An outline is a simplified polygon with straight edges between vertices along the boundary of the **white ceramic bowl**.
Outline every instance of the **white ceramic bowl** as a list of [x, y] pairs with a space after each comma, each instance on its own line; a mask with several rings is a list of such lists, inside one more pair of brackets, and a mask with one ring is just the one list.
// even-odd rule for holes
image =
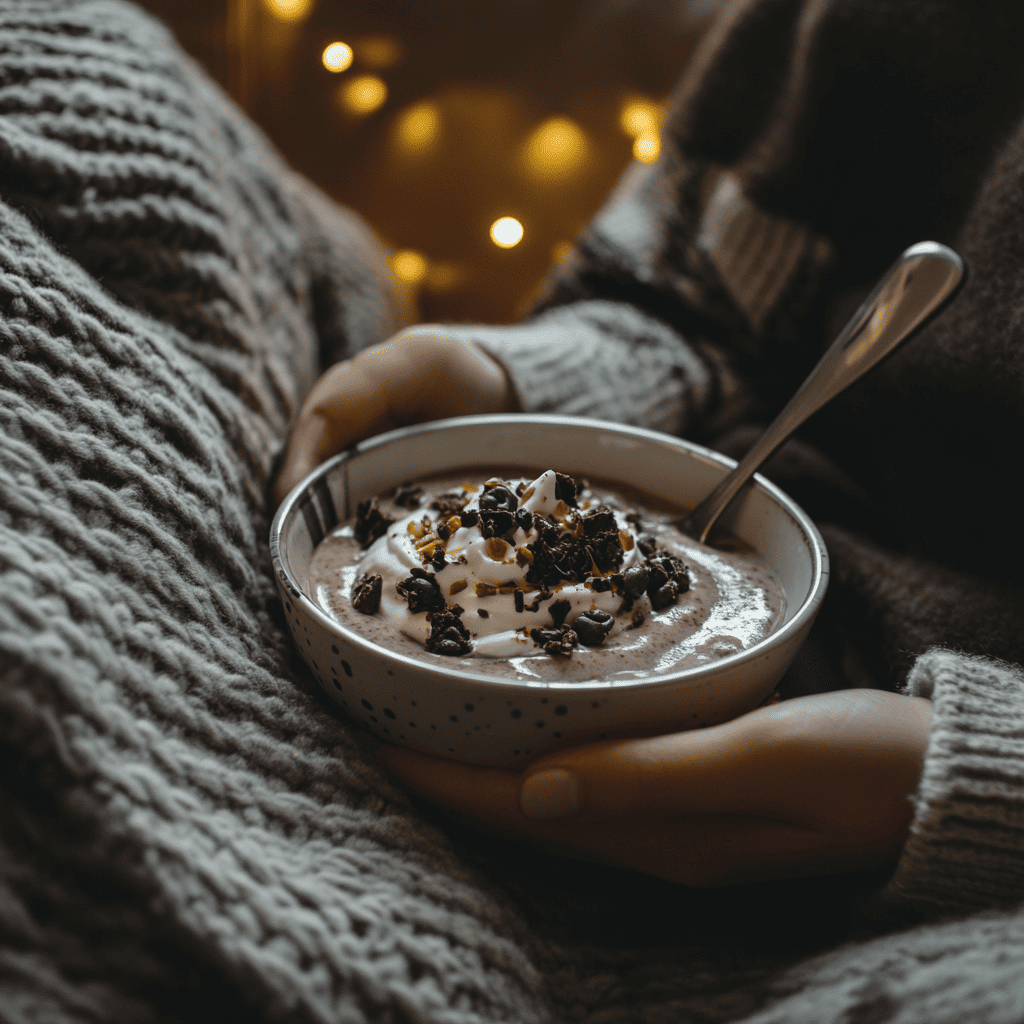
[[779, 489], [758, 476], [729, 512], [729, 530], [754, 548], [779, 576], [788, 598], [783, 622], [769, 637], [752, 647], [703, 666], [659, 675], [648, 681], [564, 683], [498, 679], [453, 666], [441, 668], [384, 649], [333, 620], [306, 593], [309, 562], [317, 542], [354, 513], [357, 503], [412, 479], [474, 467], [548, 468], [632, 487], [686, 511], [707, 494], [735, 463], [722, 455], [665, 434], [601, 421], [523, 414], [452, 419], [391, 432], [360, 443], [319, 467], [291, 491], [275, 516], [270, 541], [274, 568], [292, 636], [324, 693], [352, 719], [382, 739], [438, 756], [484, 765], [518, 767], [552, 750], [594, 739], [667, 733], [722, 722], [754, 708], [771, 692], [788, 667], [811, 626], [827, 587], [828, 559], [823, 540], [805, 513]]

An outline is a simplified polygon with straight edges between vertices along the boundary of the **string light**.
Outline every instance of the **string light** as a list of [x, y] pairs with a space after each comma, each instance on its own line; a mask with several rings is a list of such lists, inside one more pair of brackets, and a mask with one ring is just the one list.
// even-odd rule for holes
[[342, 106], [352, 113], [362, 115], [371, 113], [383, 105], [387, 98], [388, 92], [386, 84], [379, 78], [367, 75], [355, 78], [346, 83], [339, 88], [338, 99]]
[[428, 267], [427, 260], [418, 252], [411, 250], [401, 250], [395, 254], [392, 264], [395, 274], [401, 280], [410, 284], [419, 283], [427, 273]]
[[657, 159], [661, 149], [660, 137], [655, 134], [648, 135], [644, 134], [637, 137], [634, 141], [632, 149], [634, 158], [639, 162], [650, 163]]
[[434, 146], [440, 133], [441, 119], [440, 112], [436, 104], [429, 102], [422, 102], [406, 109], [396, 121], [395, 136], [399, 148], [409, 154], [425, 152]]
[[523, 225], [516, 219], [510, 216], [497, 219], [490, 227], [490, 237], [493, 243], [502, 248], [512, 248], [520, 242], [524, 234]]
[[540, 180], [552, 181], [574, 177], [581, 171], [588, 161], [590, 147], [586, 135], [573, 120], [562, 117], [554, 117], [545, 121], [535, 129], [527, 139], [522, 152], [522, 159], [529, 174]]
[[661, 150], [660, 128], [664, 115], [662, 107], [647, 99], [632, 97], [625, 100], [620, 111], [620, 126], [626, 134], [633, 136], [633, 155], [636, 160], [646, 163], [650, 163], [656, 160]]
[[327, 70], [334, 73], [341, 73], [351, 66], [353, 59], [353, 49], [344, 42], [333, 42], [326, 47], [322, 55], [322, 63]]
[[293, 22], [302, 20], [308, 16], [313, 5], [313, 0], [263, 0], [264, 5], [268, 12], [279, 20], [286, 22]]

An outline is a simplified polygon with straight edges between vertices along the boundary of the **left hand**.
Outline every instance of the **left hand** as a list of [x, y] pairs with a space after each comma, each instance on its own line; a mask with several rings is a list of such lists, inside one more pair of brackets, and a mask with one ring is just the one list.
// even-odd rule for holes
[[400, 747], [383, 746], [378, 754], [405, 785], [428, 800], [473, 819], [482, 828], [557, 845], [563, 852], [623, 865], [689, 885], [706, 886], [882, 867], [896, 859], [908, 832], [931, 723], [931, 703], [925, 699], [881, 691], [857, 689], [801, 697], [760, 708], [719, 726], [658, 737], [590, 743], [543, 757], [522, 771], [478, 767], [431, 757]]

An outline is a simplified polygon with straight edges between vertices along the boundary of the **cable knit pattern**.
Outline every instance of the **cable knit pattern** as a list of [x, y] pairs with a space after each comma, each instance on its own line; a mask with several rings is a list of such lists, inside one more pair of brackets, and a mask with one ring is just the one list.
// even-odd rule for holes
[[[0, 1023], [135, 1024], [211, 1021], [653, 1024], [665, 1021], [947, 1022], [1018, 1021], [1023, 927], [1018, 913], [992, 913], [918, 927], [920, 905], [939, 915], [1013, 901], [1024, 888], [1017, 839], [1023, 755], [1008, 714], [1020, 711], [1020, 669], [941, 652], [919, 659], [909, 685], [934, 699], [938, 717], [910, 844], [880, 915], [880, 877], [813, 879], [706, 893], [476, 835], [420, 814], [375, 766], [370, 742], [321, 704], [286, 634], [268, 563], [266, 487], [289, 420], [322, 365], [391, 334], [406, 300], [389, 282], [383, 250], [363, 224], [288, 171], [262, 137], [147, 17], [115, 0], [0, 0]], [[658, 201], [683, 197], [666, 237], [630, 256], [629, 185], [587, 237], [536, 317], [501, 343], [491, 328], [464, 328], [503, 357], [531, 403], [678, 429], [747, 402], [737, 384], [763, 333], [778, 343], [767, 363], [799, 363], [796, 323], [825, 257], [815, 233], [754, 217], [766, 244], [778, 234], [790, 278], [714, 272], [729, 262], [688, 246], [729, 157], [729, 144], [704, 137], [709, 159], [671, 167]], [[684, 95], [701, 97], [704, 81], [732, 91], [752, 37], [787, 40], [799, 3], [748, 0], [731, 8]], [[779, 471], [814, 477], [845, 507], [862, 490], [810, 449], [781, 460]], [[888, 564], [885, 549], [833, 531], [861, 569]], [[719, 196], [715, 216], [760, 200], [752, 178]], [[713, 134], [726, 118], [677, 122], [673, 138]], [[870, 617], [898, 588], [859, 588]], [[741, 127], [760, 117], [758, 104], [735, 109]], [[891, 645], [903, 637], [895, 610], [886, 619]], [[803, 677], [827, 661], [825, 635]], [[818, 15], [857, 4], [807, 3]], [[924, 558], [913, 563], [925, 589], [931, 573]], [[531, 392], [530, 366], [550, 378]], [[574, 340], [568, 361], [556, 351], [565, 335]]]

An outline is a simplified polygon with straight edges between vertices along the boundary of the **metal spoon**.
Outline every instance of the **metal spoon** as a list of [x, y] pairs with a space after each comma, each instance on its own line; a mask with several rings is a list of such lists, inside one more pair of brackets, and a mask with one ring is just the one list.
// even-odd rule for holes
[[941, 243], [925, 241], [909, 247], [890, 268], [785, 407], [741, 461], [703, 501], [677, 524], [681, 531], [703, 543], [712, 527], [751, 477], [761, 466], [806, 419], [903, 343], [953, 296], [967, 272], [961, 257]]

